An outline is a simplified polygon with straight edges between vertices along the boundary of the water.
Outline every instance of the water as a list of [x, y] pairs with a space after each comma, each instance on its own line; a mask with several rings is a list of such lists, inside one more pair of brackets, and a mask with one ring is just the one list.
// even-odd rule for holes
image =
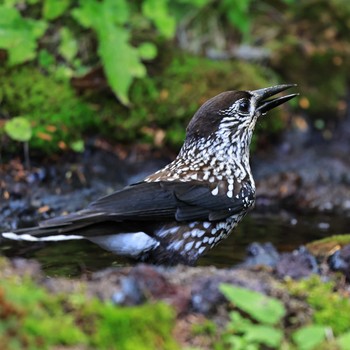
[[[206, 266], [211, 265], [219, 267], [230, 267], [243, 261], [247, 246], [253, 242], [272, 242], [280, 252], [291, 251], [299, 246], [315, 240], [336, 234], [348, 233], [349, 219], [341, 217], [323, 216], [296, 216], [288, 214], [282, 215], [265, 215], [253, 213], [247, 216], [234, 232], [224, 241], [198, 261], [198, 265]], [[49, 276], [63, 276], [70, 277], [79, 275], [83, 273], [89, 273], [113, 266], [123, 266], [133, 264], [129, 260], [121, 258], [110, 253], [87, 241], [77, 240], [79, 241], [47, 243], [13, 242], [8, 241], [0, 247], [0, 253], [8, 257], [19, 257], [36, 259], [41, 263], [44, 271]]]

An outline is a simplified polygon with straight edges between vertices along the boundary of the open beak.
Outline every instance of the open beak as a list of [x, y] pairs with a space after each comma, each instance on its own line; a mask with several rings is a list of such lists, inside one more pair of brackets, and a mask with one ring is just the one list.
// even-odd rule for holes
[[282, 85], [279, 85], [261, 89], [257, 90], [249, 91], [256, 97], [257, 101], [257, 106], [256, 110], [264, 114], [270, 110], [286, 102], [299, 94], [291, 94], [284, 96], [271, 99], [266, 99], [287, 89], [297, 86], [296, 84], [286, 84]]

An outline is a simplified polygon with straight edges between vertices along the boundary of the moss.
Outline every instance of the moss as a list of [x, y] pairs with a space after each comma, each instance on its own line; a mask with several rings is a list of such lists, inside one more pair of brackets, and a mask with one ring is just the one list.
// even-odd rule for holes
[[[2, 89], [2, 114], [12, 116], [24, 115], [32, 122], [34, 134], [30, 144], [32, 148], [40, 148], [46, 152], [68, 147], [74, 142], [90, 132], [96, 136], [101, 136], [117, 142], [135, 143], [135, 141], [163, 146], [165, 142], [169, 147], [178, 148], [184, 140], [186, 126], [194, 113], [203, 102], [224, 90], [239, 89], [252, 89], [270, 85], [276, 82], [276, 77], [270, 70], [257, 64], [235, 61], [215, 61], [199, 57], [175, 54], [166, 67], [152, 76], [135, 82], [131, 91], [131, 98], [133, 105], [129, 109], [119, 104], [112, 95], [98, 93], [90, 95], [88, 99], [83, 96], [77, 96], [67, 81], [58, 81], [51, 75], [47, 75], [33, 66], [23, 66], [6, 72], [0, 71], [3, 84]], [[278, 110], [268, 118], [263, 118], [258, 127], [271, 134], [277, 133], [283, 125], [282, 119], [277, 115], [282, 113]]]
[[[132, 86], [131, 97], [133, 105], [129, 113], [116, 113], [115, 121], [116, 137], [119, 141], [128, 138], [155, 142], [158, 130], [165, 132], [165, 141], [168, 145], [178, 148], [184, 140], [186, 126], [192, 116], [202, 103], [221, 92], [226, 90], [241, 89], [254, 89], [273, 84], [272, 80], [276, 82], [276, 77], [270, 70], [257, 64], [235, 61], [215, 61], [200, 57], [185, 55], [176, 55], [161, 74], [139, 81]], [[272, 133], [280, 129], [283, 124], [278, 116], [281, 112], [277, 110], [271, 118], [264, 118], [259, 127]]]
[[[322, 118], [334, 124], [335, 115], [339, 117], [344, 115], [346, 111], [343, 104], [339, 102], [346, 97], [346, 90], [348, 82], [349, 61], [348, 59], [350, 48], [348, 37], [350, 26], [348, 19], [350, 15], [350, 3], [342, 0], [322, 0], [316, 1], [311, 0], [301, 2], [295, 1], [290, 3], [283, 12], [283, 26], [278, 25], [275, 29], [276, 37], [272, 40], [267, 41], [266, 44], [274, 53], [272, 60], [273, 68], [290, 81], [298, 82], [302, 96], [309, 101], [303, 108], [307, 108], [308, 115], [315, 120]], [[271, 22], [265, 24], [270, 30]], [[264, 30], [260, 22], [259, 31]], [[265, 19], [259, 17], [260, 21]]]
[[[119, 307], [107, 302], [102, 302], [96, 299], [87, 299], [83, 293], [75, 292], [68, 295], [51, 294], [27, 277], [1, 274], [0, 300], [0, 348], [9, 350], [26, 349], [51, 349], [58, 346], [62, 349], [66, 348], [92, 349], [107, 349], [130, 350], [134, 349], [147, 350], [162, 349], [166, 350], [179, 349], [171, 335], [174, 322], [174, 314], [172, 309], [164, 303], [148, 304], [135, 307]], [[2, 263], [3, 271], [6, 271], [6, 263]]]
[[292, 295], [297, 297], [304, 298], [311, 307], [313, 311], [313, 315], [312, 317], [315, 324], [330, 327], [335, 335], [339, 335], [348, 331], [350, 327], [350, 301], [348, 295], [343, 295], [338, 291], [335, 290], [335, 283], [331, 281], [327, 282], [322, 281], [319, 276], [315, 275], [309, 279], [297, 282], [291, 280], [287, 285], [287, 286]]
[[31, 148], [39, 148], [49, 152], [60, 148], [69, 147], [70, 143], [81, 138], [84, 133], [96, 127], [98, 120], [96, 114], [88, 104], [76, 96], [74, 91], [70, 86], [68, 81], [57, 81], [51, 76], [45, 74], [37, 68], [30, 66], [24, 66], [10, 70], [0, 70], [0, 77], [2, 82], [1, 93], [2, 104], [1, 109], [2, 114], [10, 116], [26, 116], [30, 121], [33, 128], [33, 137], [30, 142]]
[[327, 257], [340, 247], [341, 247], [350, 243], [350, 234], [343, 234], [341, 235], [335, 235], [311, 242], [306, 245], [308, 249], [311, 253], [319, 258], [326, 257]]

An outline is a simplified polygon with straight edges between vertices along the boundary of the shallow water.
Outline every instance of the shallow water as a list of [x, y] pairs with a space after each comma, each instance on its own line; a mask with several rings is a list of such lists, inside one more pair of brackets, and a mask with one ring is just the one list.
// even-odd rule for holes
[[[209, 253], [198, 261], [198, 265], [206, 266], [211, 265], [219, 267], [228, 267], [242, 262], [246, 254], [246, 247], [253, 242], [271, 242], [280, 252], [291, 251], [299, 246], [315, 240], [335, 234], [347, 233], [349, 220], [341, 217], [323, 216], [296, 216], [289, 214], [279, 215], [253, 214], [247, 216], [239, 226], [226, 240], [222, 242]], [[0, 253], [9, 257], [16, 257], [33, 258], [39, 261], [48, 276], [76, 276], [82, 273], [89, 273], [112, 266], [123, 266], [133, 264], [129, 260], [123, 259], [103, 250], [97, 246], [87, 241], [78, 240], [78, 241], [47, 243], [16, 242], [6, 241], [0, 247]]]

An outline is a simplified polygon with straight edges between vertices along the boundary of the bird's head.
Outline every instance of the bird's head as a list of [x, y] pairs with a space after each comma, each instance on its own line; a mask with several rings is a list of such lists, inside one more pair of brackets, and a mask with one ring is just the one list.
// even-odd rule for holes
[[284, 85], [279, 85], [252, 91], [230, 91], [224, 92], [212, 98], [203, 104], [195, 114], [187, 128], [187, 141], [211, 137], [215, 138], [220, 137], [238, 137], [245, 140], [246, 136], [249, 144], [250, 138], [258, 117], [272, 109], [296, 96], [298, 94], [292, 94], [280, 97], [269, 99], [273, 95], [295, 86], [294, 84], [286, 84]]

